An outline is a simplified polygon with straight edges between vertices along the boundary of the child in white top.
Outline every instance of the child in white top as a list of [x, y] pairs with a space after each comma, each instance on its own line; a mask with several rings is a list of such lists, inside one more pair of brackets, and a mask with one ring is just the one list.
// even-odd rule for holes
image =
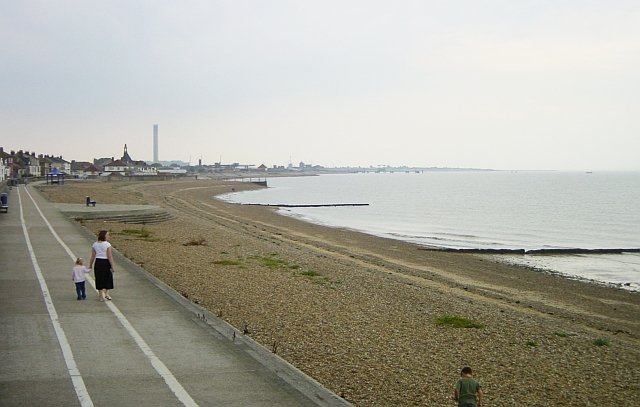
[[85, 283], [86, 279], [85, 275], [90, 272], [90, 269], [86, 268], [83, 264], [82, 258], [77, 258], [75, 265], [72, 272], [72, 278], [76, 286], [77, 300], [85, 300], [86, 298]]

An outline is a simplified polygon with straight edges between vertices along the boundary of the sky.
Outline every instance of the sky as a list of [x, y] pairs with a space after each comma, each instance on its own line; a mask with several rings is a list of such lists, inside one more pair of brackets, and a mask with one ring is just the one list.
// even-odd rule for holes
[[399, 166], [558, 170], [640, 170], [640, 2], [636, 0], [453, 0], [449, 1], [309, 0], [104, 0], [0, 0], [0, 146], [86, 162], [101, 157], [121, 157], [125, 143], [133, 160], [153, 160], [153, 124], [159, 127], [159, 159], [211, 164], [216, 162], [274, 166], [303, 163], [327, 166]]

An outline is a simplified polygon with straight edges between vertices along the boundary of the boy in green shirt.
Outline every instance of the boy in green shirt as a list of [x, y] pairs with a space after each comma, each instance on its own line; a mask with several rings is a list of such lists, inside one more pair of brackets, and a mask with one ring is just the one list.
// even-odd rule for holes
[[473, 377], [473, 373], [471, 367], [464, 367], [461, 371], [461, 377], [457, 382], [454, 389], [454, 398], [458, 403], [458, 407], [480, 407], [482, 404], [482, 399], [483, 395], [481, 386]]

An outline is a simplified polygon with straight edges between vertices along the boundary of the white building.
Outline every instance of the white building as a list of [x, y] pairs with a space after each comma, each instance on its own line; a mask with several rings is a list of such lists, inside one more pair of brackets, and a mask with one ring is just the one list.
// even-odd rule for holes
[[128, 175], [129, 173], [130, 168], [128, 164], [126, 164], [121, 160], [115, 160], [108, 164], [104, 165], [104, 173], [118, 173], [121, 175]]
[[132, 160], [128, 153], [126, 144], [125, 143], [123, 155], [121, 159], [111, 161], [103, 166], [104, 169], [103, 176], [108, 176], [115, 173], [122, 176], [128, 176], [132, 175], [139, 176], [157, 175], [157, 171], [156, 167], [149, 165], [144, 161]]
[[8, 178], [9, 170], [7, 165], [8, 163], [4, 152], [3, 152], [0, 147], [0, 182], [4, 181]]

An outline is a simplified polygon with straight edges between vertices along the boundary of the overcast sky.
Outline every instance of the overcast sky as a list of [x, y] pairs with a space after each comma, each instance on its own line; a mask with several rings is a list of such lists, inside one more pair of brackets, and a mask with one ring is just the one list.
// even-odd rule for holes
[[96, 1], [0, 0], [0, 146], [84, 161], [121, 155], [125, 142], [133, 159], [152, 160], [153, 123], [159, 125], [159, 159], [190, 161], [276, 165], [302, 162], [327, 166], [397, 165], [510, 169], [640, 170], [640, 1], [604, 0], [405, 1], [349, 0]]

